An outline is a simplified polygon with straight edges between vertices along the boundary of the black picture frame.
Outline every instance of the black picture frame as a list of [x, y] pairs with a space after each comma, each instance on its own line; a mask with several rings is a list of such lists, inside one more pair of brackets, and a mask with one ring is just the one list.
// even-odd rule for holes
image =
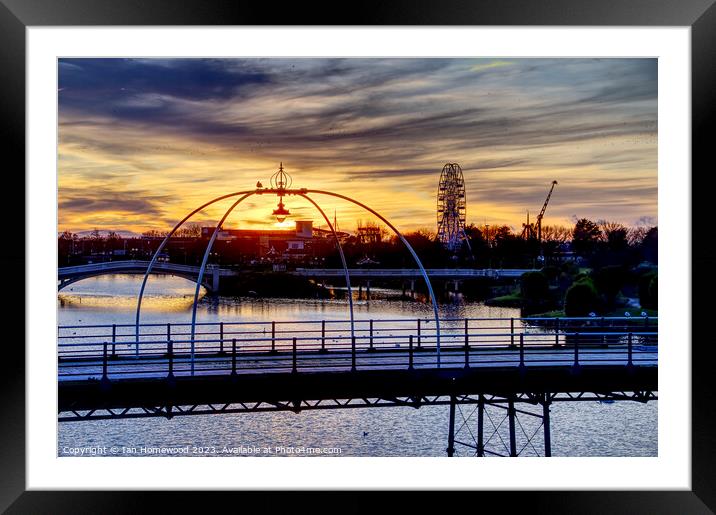
[[[465, 0], [360, 2], [348, 7], [340, 2], [291, 3], [279, 8], [271, 3], [210, 0], [173, 1], [167, 0], [0, 0], [0, 118], [3, 179], [15, 183], [5, 201], [5, 212], [24, 212], [25, 135], [25, 29], [30, 26], [187, 25], [420, 25], [691, 26], [692, 114], [692, 275], [700, 279], [693, 282], [692, 311], [692, 331], [684, 330], [684, 341], [666, 343], [687, 348], [691, 337], [692, 375], [692, 491], [479, 492], [481, 504], [509, 494], [511, 508], [525, 508], [537, 513], [713, 513], [716, 509], [716, 457], [714, 413], [715, 392], [713, 379], [714, 351], [705, 324], [710, 306], [706, 300], [716, 284], [712, 280], [716, 254], [708, 240], [709, 217], [707, 195], [711, 195], [714, 172], [712, 146], [716, 92], [716, 7], [713, 0]], [[9, 322], [25, 318], [24, 277], [17, 271], [32, 272], [25, 268], [24, 239], [33, 235], [12, 233], [13, 253], [1, 252], [6, 292], [12, 292], [4, 326], [15, 331], [7, 335], [1, 355], [2, 413], [0, 455], [0, 508], [10, 513], [116, 513], [143, 511], [153, 502], [160, 502], [164, 512], [202, 502], [188, 493], [106, 492], [55, 492], [25, 491], [25, 372], [24, 327]], [[354, 510], [374, 501], [353, 493], [334, 498], [332, 493], [321, 497], [321, 504], [335, 507], [337, 502]], [[275, 509], [294, 507], [312, 501], [297, 492], [285, 497], [270, 496]], [[214, 494], [213, 506], [221, 505], [234, 493]], [[423, 495], [411, 495], [412, 501], [425, 505]], [[462, 500], [452, 497], [450, 502], [456, 510]], [[248, 502], [251, 496], [239, 492], [241, 502]], [[265, 495], [254, 500], [265, 504]], [[683, 180], [690, 180], [687, 169]]]

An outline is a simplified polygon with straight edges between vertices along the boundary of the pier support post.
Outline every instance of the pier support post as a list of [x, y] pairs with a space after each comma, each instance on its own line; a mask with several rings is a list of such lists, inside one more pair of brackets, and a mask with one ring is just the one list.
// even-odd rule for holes
[[411, 279], [410, 282], [410, 288], [411, 298], [415, 299], [415, 280]]
[[509, 398], [508, 405], [509, 436], [510, 444], [510, 457], [517, 457], [516, 434], [516, 427], [515, 423], [516, 415], [513, 396]]
[[359, 284], [358, 295], [358, 300], [362, 300], [362, 284]]
[[371, 300], [370, 284], [370, 280], [367, 280], [366, 283], [366, 300], [369, 301]]
[[484, 397], [481, 393], [478, 398], [478, 417], [477, 440], [477, 457], [484, 457], [484, 410], [485, 408]]
[[543, 416], [544, 438], [544, 447], [545, 457], [551, 457], [551, 438], [550, 415], [550, 406], [551, 402], [549, 393], [545, 392], [542, 404], [543, 406]]
[[454, 441], [455, 419], [455, 412], [456, 400], [454, 394], [450, 398], [449, 425], [448, 441], [447, 454], [448, 457], [453, 457], [454, 453]]
[[212, 274], [212, 293], [217, 294], [219, 290], [220, 273], [220, 269], [218, 267], [213, 269]]

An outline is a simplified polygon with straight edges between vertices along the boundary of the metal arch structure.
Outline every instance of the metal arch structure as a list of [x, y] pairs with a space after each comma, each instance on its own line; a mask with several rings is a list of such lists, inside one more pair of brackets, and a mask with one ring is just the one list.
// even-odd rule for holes
[[243, 195], [230, 206], [221, 219], [216, 225], [205, 250], [198, 276], [193, 300], [192, 309], [191, 336], [191, 374], [194, 375], [195, 349], [195, 333], [196, 317], [198, 298], [205, 271], [210, 253], [219, 231], [226, 219], [237, 206], [245, 199], [255, 194], [255, 192], [251, 192]]
[[285, 173], [281, 164], [279, 171], [271, 177], [271, 188], [262, 188], [259, 183], [256, 189], [236, 192], [218, 197], [204, 204], [187, 215], [169, 232], [153, 255], [145, 272], [138, 297], [135, 322], [136, 355], [139, 355], [141, 303], [147, 280], [157, 260], [158, 255], [164, 248], [173, 234], [192, 216], [203, 209], [221, 200], [242, 195], [227, 211], [215, 228], [210, 241], [205, 252], [197, 283], [192, 310], [191, 344], [192, 348], [192, 370], [194, 363], [194, 343], [196, 312], [199, 290], [210, 252], [221, 225], [237, 205], [245, 199], [252, 195], [274, 194], [279, 197], [278, 209], [272, 213], [277, 216], [284, 216], [289, 214], [283, 204], [283, 197], [293, 195], [300, 196], [308, 200], [317, 208], [329, 225], [335, 238], [344, 268], [348, 290], [351, 324], [351, 336], [354, 336], [354, 317], [349, 272], [343, 251], [334, 228], [320, 207], [306, 194], [310, 193], [326, 195], [345, 200], [359, 206], [377, 217], [390, 228], [406, 247], [416, 262], [425, 281], [432, 303], [436, 328], [436, 349], [437, 367], [440, 368], [440, 324], [437, 299], [435, 295], [428, 275], [416, 252], [398, 229], [379, 213], [366, 205], [347, 196], [325, 190], [299, 189], [290, 189], [291, 181], [290, 175]]
[[436, 339], [437, 367], [440, 368], [440, 325], [437, 298], [434, 293], [430, 280], [426, 271], [416, 252], [398, 229], [384, 217], [377, 212], [366, 205], [349, 197], [339, 194], [322, 190], [310, 190], [305, 190], [306, 193], [324, 194], [345, 200], [351, 202], [368, 211], [377, 217], [391, 229], [406, 247], [411, 254], [419, 268], [424, 279], [430, 296], [433, 308], [436, 327]]
[[342, 264], [346, 283], [348, 300], [349, 304], [350, 318], [351, 338], [354, 338], [355, 334], [354, 307], [353, 307], [352, 290], [350, 280], [350, 275], [347, 263], [337, 232], [322, 208], [311, 198], [304, 194], [298, 194], [302, 197], [309, 201], [320, 213], [329, 227], [333, 235], [338, 249]]
[[[195, 350], [196, 317], [197, 311], [199, 294], [209, 257], [217, 236], [226, 219], [243, 200], [258, 193], [255, 191], [243, 195], [227, 210], [221, 219], [216, 225], [205, 250], [198, 276], [192, 306], [192, 315], [190, 335], [191, 355], [191, 373], [194, 374]], [[352, 299], [352, 292], [347, 264], [341, 245], [336, 232], [324, 212], [315, 201], [306, 195], [298, 193], [297, 195], [309, 200], [318, 210], [330, 227], [336, 242], [342, 262], [346, 279], [349, 302], [351, 333], [351, 337], [354, 337], [354, 313]]]
[[464, 230], [466, 218], [466, 198], [464, 178], [461, 167], [456, 163], [447, 163], [443, 168], [440, 176], [437, 195], [437, 220], [438, 238], [449, 250], [454, 251], [459, 247], [461, 241], [464, 237]]
[[245, 191], [241, 191], [228, 194], [217, 197], [209, 201], [192, 211], [179, 221], [165, 237], [153, 255], [144, 274], [143, 279], [138, 296], [135, 318], [136, 355], [139, 356], [139, 332], [142, 300], [148, 278], [156, 262], [158, 257], [168, 242], [172, 235], [188, 220], [197, 213], [209, 206], [217, 202], [233, 197], [245, 194], [251, 193], [255, 190], [249, 190]]

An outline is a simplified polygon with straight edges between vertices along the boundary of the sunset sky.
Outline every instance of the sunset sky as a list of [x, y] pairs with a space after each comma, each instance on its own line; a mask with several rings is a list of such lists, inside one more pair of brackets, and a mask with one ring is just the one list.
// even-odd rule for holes
[[[519, 231], [529, 209], [532, 221], [539, 211], [553, 179], [559, 181], [542, 224], [572, 225], [575, 218], [607, 219], [630, 225], [657, 224], [657, 59], [291, 59], [60, 59], [59, 66], [58, 230], [167, 230], [192, 209], [217, 195], [254, 187], [258, 179], [266, 185], [281, 161], [297, 187], [324, 189], [351, 196], [381, 212], [400, 229], [436, 228], [436, 193], [440, 171], [446, 162], [459, 162], [466, 177], [468, 223], [508, 224]], [[275, 197], [253, 197], [226, 221], [225, 227], [274, 227]], [[347, 203], [316, 197], [344, 231], [354, 229], [358, 220], [372, 219]], [[324, 224], [308, 202], [291, 197], [285, 202], [294, 219], [314, 219], [314, 225]], [[226, 201], [197, 215], [195, 222], [215, 223], [230, 204]]]

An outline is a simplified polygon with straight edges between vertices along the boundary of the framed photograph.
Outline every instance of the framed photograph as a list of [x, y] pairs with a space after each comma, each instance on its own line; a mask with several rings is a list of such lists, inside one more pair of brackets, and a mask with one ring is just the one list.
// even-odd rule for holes
[[706, 130], [713, 127], [715, 9], [710, 1], [536, 4], [377, 5], [347, 21], [314, 15], [320, 7], [278, 12], [210, 3], [174, 5], [158, 1], [136, 8], [110, 2], [4, 2], [0, 5], [4, 144], [19, 178], [7, 200], [20, 204], [25, 190], [25, 245], [8, 246], [5, 264], [10, 292], [25, 288], [25, 347], [7, 344], [6, 409], [2, 507], [12, 512], [130, 509], [140, 490], [418, 490], [528, 491], [518, 502], [545, 502], [565, 513], [582, 510], [649, 513], [712, 512], [714, 497], [710, 367], [713, 351], [697, 329], [709, 302], [691, 294], [708, 288], [714, 256], [694, 227], [706, 214], [697, 194], [708, 194]]

